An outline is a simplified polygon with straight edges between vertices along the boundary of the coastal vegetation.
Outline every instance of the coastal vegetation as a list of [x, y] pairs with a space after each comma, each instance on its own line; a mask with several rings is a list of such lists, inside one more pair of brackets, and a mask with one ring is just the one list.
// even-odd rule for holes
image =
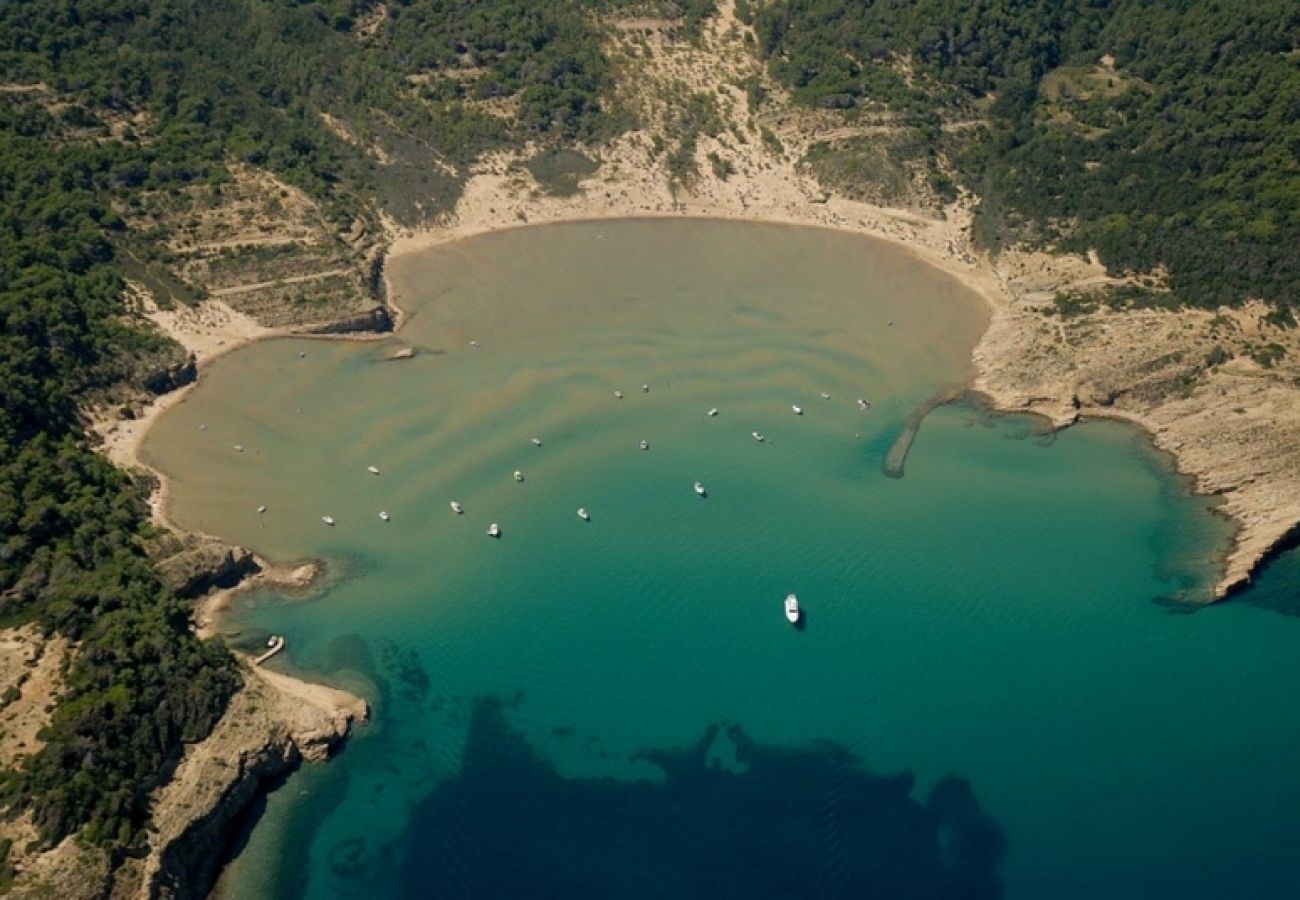
[[219, 646], [204, 644], [191, 636], [185, 605], [162, 587], [142, 547], [145, 525], [144, 488], [92, 450], [83, 433], [78, 409], [88, 398], [140, 377], [147, 367], [171, 356], [160, 338], [124, 324], [121, 277], [112, 242], [122, 223], [104, 199], [121, 159], [109, 148], [54, 141], [60, 123], [43, 110], [0, 106], [0, 315], [0, 616], [8, 623], [31, 621], [81, 644], [64, 676], [62, 696], [42, 736], [43, 746], [0, 782], [0, 794], [12, 809], [29, 809], [41, 837], [50, 843], [78, 830], [90, 841], [118, 848], [133, 844], [147, 819], [147, 790], [185, 742], [201, 738], [212, 727], [239, 681], [232, 661]]
[[979, 197], [975, 233], [990, 249], [1025, 240], [1077, 252], [1095, 249], [1112, 274], [1166, 270], [1174, 303], [1213, 306], [1256, 298], [1292, 307], [1300, 298], [1300, 154], [1300, 120], [1294, 110], [1300, 91], [1300, 18], [1285, 0], [1226, 5], [1203, 0], [1181, 3], [985, 0], [968, 5], [932, 0], [908, 4], [838, 0], [777, 0], [757, 7], [753, 16], [760, 46], [773, 76], [792, 91], [795, 101], [860, 117], [885, 108], [915, 124], [980, 116], [985, 124], [977, 131], [948, 133], [940, 142], [961, 182]]

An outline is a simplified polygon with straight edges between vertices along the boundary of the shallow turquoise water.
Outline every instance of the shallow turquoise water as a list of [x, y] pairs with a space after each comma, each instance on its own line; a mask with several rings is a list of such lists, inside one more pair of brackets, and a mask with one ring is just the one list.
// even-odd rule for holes
[[[182, 521], [286, 559], [318, 554], [332, 563], [330, 582], [307, 599], [255, 594], [222, 622], [249, 646], [282, 632], [291, 648], [277, 663], [366, 692], [377, 715], [333, 765], [304, 771], [273, 795], [222, 884], [231, 897], [482, 896], [1273, 897], [1300, 893], [1300, 774], [1299, 621], [1242, 601], [1192, 613], [1165, 600], [1206, 586], [1228, 531], [1131, 429], [1097, 422], [1045, 439], [1034, 421], [945, 406], [927, 418], [901, 481], [883, 477], [879, 465], [909, 410], [940, 386], [960, 379], [985, 316], [978, 300], [894, 248], [831, 233], [704, 222], [623, 222], [528, 230], [478, 239], [400, 262], [393, 275], [413, 316], [401, 336], [427, 351], [408, 363], [379, 362], [387, 347], [311, 342], [265, 343], [222, 361], [152, 435], [146, 451], [173, 479], [173, 513]], [[808, 613], [801, 632], [783, 622], [779, 601], [796, 590]], [[1266, 574], [1259, 596], [1288, 595], [1286, 560]], [[500, 542], [483, 535], [489, 520], [502, 523]]]

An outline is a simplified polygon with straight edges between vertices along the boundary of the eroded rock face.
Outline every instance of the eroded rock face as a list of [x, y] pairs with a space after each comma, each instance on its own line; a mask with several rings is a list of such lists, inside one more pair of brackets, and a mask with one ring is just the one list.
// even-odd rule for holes
[[229, 838], [230, 826], [268, 784], [294, 769], [303, 761], [323, 761], [347, 735], [353, 722], [366, 719], [368, 712], [365, 702], [339, 691], [299, 681], [273, 672], [249, 669], [245, 687], [233, 698], [225, 715], [208, 739], [188, 749], [172, 780], [157, 793], [154, 804], [155, 835], [149, 855], [132, 878], [129, 892], [114, 890], [114, 896], [175, 900], [206, 897], [216, 878]]
[[71, 836], [47, 851], [36, 849], [36, 831], [26, 816], [3, 824], [3, 835], [13, 842], [8, 861], [15, 877], [9, 897], [54, 897], [60, 900], [197, 900], [208, 895], [218, 873], [234, 822], [268, 783], [289, 773], [303, 761], [324, 761], [347, 735], [353, 723], [368, 717], [366, 702], [352, 695], [270, 671], [247, 667], [244, 673], [245, 683], [208, 739], [188, 747], [168, 782], [153, 794], [153, 820], [148, 854], [113, 862], [102, 850]]
[[183, 362], [170, 365], [148, 374], [143, 378], [142, 383], [145, 389], [155, 394], [164, 394], [194, 382], [197, 377], [197, 362], [195, 354], [190, 353]]
[[393, 320], [389, 308], [382, 304], [378, 304], [358, 314], [320, 325], [305, 327], [301, 333], [308, 334], [325, 335], [373, 332], [389, 332], [393, 330]]
[[259, 570], [258, 563], [251, 552], [243, 548], [230, 546], [217, 541], [210, 541], [180, 552], [159, 562], [158, 573], [164, 584], [180, 596], [188, 598], [197, 597], [215, 588], [230, 588]]

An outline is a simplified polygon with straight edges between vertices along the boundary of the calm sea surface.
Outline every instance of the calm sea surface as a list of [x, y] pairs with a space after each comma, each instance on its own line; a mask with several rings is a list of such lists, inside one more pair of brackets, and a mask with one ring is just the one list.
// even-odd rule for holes
[[[880, 464], [910, 410], [964, 377], [987, 312], [977, 297], [897, 248], [840, 233], [694, 221], [626, 221], [520, 229], [396, 260], [391, 272], [410, 321], [391, 343], [270, 341], [223, 358], [149, 437], [145, 456], [172, 478], [175, 519], [281, 559], [325, 558], [330, 576], [308, 595], [252, 594], [220, 622], [233, 644], [250, 649], [281, 633], [290, 648], [272, 664], [365, 693], [376, 715], [332, 765], [308, 768], [272, 794], [237, 847], [222, 889], [239, 898], [528, 897], [1219, 898], [1300, 896], [1300, 625], [1294, 615], [1300, 567], [1284, 557], [1241, 600], [1191, 613], [1170, 600], [1206, 589], [1230, 532], [1131, 428], [1094, 422], [1048, 438], [1035, 420], [946, 405], [926, 419], [901, 480], [884, 477]], [[797, 592], [807, 615], [801, 631], [784, 622], [781, 600]], [[407, 343], [421, 352], [409, 361], [383, 359]]]

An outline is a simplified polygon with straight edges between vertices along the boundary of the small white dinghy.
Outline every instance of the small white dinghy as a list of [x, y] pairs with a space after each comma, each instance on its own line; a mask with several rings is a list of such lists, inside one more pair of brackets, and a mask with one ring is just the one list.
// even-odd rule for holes
[[498, 524], [494, 522], [490, 524], [487, 530], [487, 535], [493, 538], [499, 538], [501, 535], [501, 530]]
[[757, 431], [753, 431], [751, 434], [754, 440], [758, 442], [764, 442], [765, 438], [763, 434]]
[[795, 594], [791, 593], [785, 598], [784, 605], [785, 618], [793, 625], [797, 625], [800, 620], [801, 614], [798, 600]]
[[264, 514], [267, 510], [267, 505], [259, 505], [256, 511], [260, 514]]
[[708, 410], [707, 415], [710, 417], [716, 417], [719, 412], [718, 408], [714, 407]]
[[617, 399], [623, 399], [624, 395], [621, 390], [614, 390], [614, 397]]
[[589, 522], [591, 518], [588, 512], [585, 508], [579, 508], [577, 511], [577, 516], [584, 521], [588, 521]]
[[641, 384], [641, 393], [648, 393], [650, 390], [649, 384]]
[[386, 511], [382, 511], [379, 513], [379, 517], [382, 521], [386, 522], [390, 521], [390, 514]]
[[801, 406], [797, 404], [792, 404], [792, 411], [797, 415], [803, 415], [803, 410]]
[[372, 465], [367, 467], [367, 471], [373, 475], [377, 476], [381, 474], [379, 468]]
[[241, 453], [244, 451], [244, 447], [239, 444], [234, 445], [234, 450]]
[[706, 497], [707, 493], [706, 489], [700, 481], [695, 481], [693, 487], [696, 494], [702, 497]]
[[648, 441], [644, 439], [640, 441], [639, 446], [641, 450], [648, 450], [650, 445]]
[[450, 500], [450, 507], [454, 513], [458, 514], [463, 514], [464, 510], [462, 504], [454, 500]]
[[524, 482], [524, 476], [521, 470], [514, 470], [513, 477], [515, 482]]
[[332, 516], [326, 515], [321, 517], [322, 522], [326, 525], [331, 527], [335, 525], [335, 520]]
[[542, 442], [539, 437], [534, 437], [530, 440], [532, 444], [537, 447], [542, 447]]
[[820, 395], [823, 400], [829, 400], [831, 397], [830, 393], [822, 391]]
[[871, 407], [871, 403], [867, 399], [859, 398], [856, 402], [858, 408], [862, 411], [868, 411]]

